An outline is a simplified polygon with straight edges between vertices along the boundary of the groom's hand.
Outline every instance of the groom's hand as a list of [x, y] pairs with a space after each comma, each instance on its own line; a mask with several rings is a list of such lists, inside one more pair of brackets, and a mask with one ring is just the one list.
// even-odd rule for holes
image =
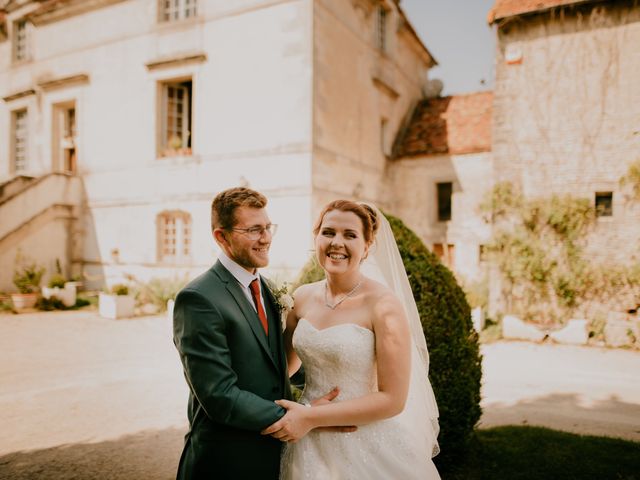
[[[332, 390], [323, 396], [312, 401], [310, 403], [312, 407], [324, 405], [331, 403], [335, 398], [339, 395], [340, 391], [338, 387], [334, 387]], [[357, 426], [333, 426], [329, 427], [319, 427], [313, 430], [320, 431], [324, 431], [341, 432], [346, 433], [353, 432], [357, 430]]]

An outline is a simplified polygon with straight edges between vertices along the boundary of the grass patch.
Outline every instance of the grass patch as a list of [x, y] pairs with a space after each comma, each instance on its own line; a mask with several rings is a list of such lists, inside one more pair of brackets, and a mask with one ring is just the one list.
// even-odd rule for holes
[[507, 426], [477, 431], [471, 442], [469, 450], [465, 457], [453, 459], [437, 456], [435, 460], [443, 480], [503, 480], [556, 480], [588, 479], [609, 480], [640, 480], [640, 443], [603, 437], [583, 436], [536, 427]]

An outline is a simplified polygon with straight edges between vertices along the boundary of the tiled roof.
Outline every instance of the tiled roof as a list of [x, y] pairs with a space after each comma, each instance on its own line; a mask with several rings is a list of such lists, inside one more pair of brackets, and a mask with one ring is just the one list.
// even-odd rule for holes
[[557, 7], [593, 2], [599, 0], [496, 0], [491, 10], [489, 11], [487, 19], [488, 23], [491, 24], [501, 19], [516, 16], [548, 10]]
[[394, 158], [444, 154], [461, 154], [491, 151], [491, 137], [493, 92], [480, 92], [471, 94], [436, 98], [424, 100], [416, 107], [409, 125], [398, 138], [394, 147]]

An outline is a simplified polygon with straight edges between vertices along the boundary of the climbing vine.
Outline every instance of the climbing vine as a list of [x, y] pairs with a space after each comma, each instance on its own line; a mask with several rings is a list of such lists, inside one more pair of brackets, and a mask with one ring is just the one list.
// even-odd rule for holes
[[640, 158], [630, 164], [626, 174], [622, 176], [619, 183], [624, 188], [628, 187], [631, 192], [630, 196], [632, 200], [640, 202]]
[[493, 262], [497, 266], [501, 276], [501, 295], [507, 311], [539, 324], [561, 324], [569, 319], [581, 316], [591, 319], [595, 318], [594, 311], [614, 302], [629, 308], [640, 300], [640, 264], [636, 258], [624, 265], [594, 262], [586, 250], [589, 234], [595, 225], [596, 210], [589, 200], [568, 195], [553, 195], [549, 197], [530, 199], [526, 198], [510, 183], [505, 182], [496, 185], [480, 206], [487, 219], [494, 223], [494, 231], [489, 250]]

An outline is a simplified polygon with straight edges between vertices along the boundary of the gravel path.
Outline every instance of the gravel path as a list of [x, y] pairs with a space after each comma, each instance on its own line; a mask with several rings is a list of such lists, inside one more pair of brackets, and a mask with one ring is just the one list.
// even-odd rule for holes
[[[165, 317], [148, 317], [117, 321], [102, 319], [93, 311], [0, 315], [0, 479], [173, 479], [186, 427], [186, 406], [187, 392], [176, 352], [171, 341], [171, 324]], [[640, 352], [514, 343], [484, 345], [483, 427], [506, 424], [537, 424], [575, 432], [617, 436], [640, 441]]]

